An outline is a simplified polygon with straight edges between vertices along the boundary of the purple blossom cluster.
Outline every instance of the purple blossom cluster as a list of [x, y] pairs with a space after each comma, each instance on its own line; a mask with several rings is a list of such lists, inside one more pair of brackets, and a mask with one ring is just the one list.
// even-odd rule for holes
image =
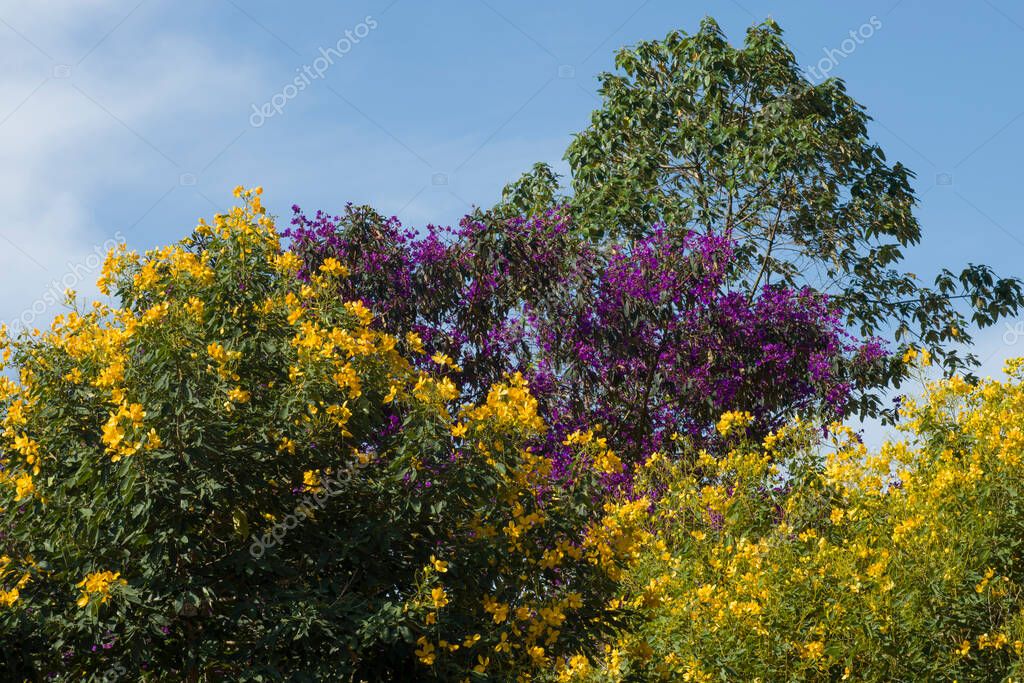
[[427, 356], [445, 353], [463, 368], [451, 377], [469, 399], [477, 398], [506, 373], [520, 371], [527, 377], [550, 428], [541, 446], [555, 459], [555, 478], [567, 479], [578, 464], [562, 442], [573, 430], [601, 424], [610, 446], [627, 462], [641, 462], [679, 436], [709, 448], [716, 447], [715, 422], [726, 409], [751, 412], [754, 433], [766, 433], [797, 413], [831, 419], [843, 415], [852, 390], [849, 368], [883, 361], [887, 353], [877, 339], [860, 344], [845, 332], [842, 313], [818, 292], [765, 285], [752, 294], [730, 287], [734, 245], [727, 236], [691, 234], [681, 238], [657, 229], [644, 238], [626, 242], [594, 243], [579, 236], [567, 211], [553, 210], [531, 218], [498, 219], [485, 214], [464, 218], [457, 229], [429, 226], [420, 234], [404, 229], [396, 217], [386, 218], [368, 208], [349, 205], [339, 217], [318, 212], [310, 219], [297, 208], [287, 235], [307, 277], [327, 256], [338, 258], [352, 273], [340, 286], [339, 296], [361, 300], [375, 312], [377, 323], [400, 336], [411, 329], [420, 335], [429, 353], [417, 362], [441, 371]]

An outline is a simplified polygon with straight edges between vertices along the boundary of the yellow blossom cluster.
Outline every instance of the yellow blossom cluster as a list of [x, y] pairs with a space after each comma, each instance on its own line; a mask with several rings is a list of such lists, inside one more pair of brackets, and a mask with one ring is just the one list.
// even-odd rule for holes
[[134, 454], [142, 447], [151, 450], [160, 447], [161, 441], [156, 431], [152, 428], [136, 442], [126, 438], [129, 432], [142, 433], [146, 414], [142, 405], [137, 403], [122, 403], [115, 412], [111, 412], [107, 421], [102, 430], [101, 440], [110, 454], [113, 462]]
[[[187, 462], [201, 452], [205, 428], [193, 424], [199, 416], [210, 416], [235, 434], [248, 434], [247, 449], [269, 447], [290, 455], [309, 443], [337, 443], [350, 436], [351, 402], [363, 397], [366, 377], [407, 394], [416, 377], [409, 364], [396, 352], [397, 338], [368, 328], [373, 316], [362, 302], [337, 302], [326, 281], [347, 276], [346, 268], [330, 258], [308, 284], [294, 277], [299, 260], [280, 248], [280, 239], [261, 203], [258, 190], [237, 190], [244, 203], [210, 223], [200, 222], [192, 238], [138, 255], [121, 244], [108, 254], [99, 283], [102, 292], [118, 295], [120, 308], [97, 302], [57, 315], [48, 331], [12, 340], [0, 329], [0, 349], [4, 363], [15, 362], [17, 377], [0, 376], [0, 444], [4, 453], [0, 467], [0, 490], [21, 506], [32, 500], [44, 513], [50, 493], [65, 496], [95, 482], [112, 485], [137, 483], [149, 466], [142, 453]], [[284, 482], [268, 476], [265, 487], [277, 498], [288, 487], [301, 486], [318, 494], [327, 470], [296, 460]], [[303, 407], [286, 420], [249, 423], [241, 408], [269, 398]], [[81, 580], [82, 599], [95, 595], [104, 602], [111, 586], [121, 582], [118, 574], [98, 571]], [[288, 361], [289, 375], [253, 381], [253, 364], [267, 364], [267, 356]], [[0, 599], [9, 605], [18, 599], [18, 587], [0, 584]], [[236, 527], [246, 528], [259, 514], [234, 511]], [[268, 338], [272, 345], [251, 347], [251, 336]], [[187, 406], [166, 400], [175, 392], [191, 401]]]
[[726, 436], [738, 429], [744, 428], [753, 421], [753, 417], [751, 413], [747, 411], [729, 411], [722, 415], [716, 426], [718, 431], [722, 436]]
[[[688, 462], [655, 457], [642, 471], [660, 495], [653, 503], [652, 537], [642, 546], [641, 559], [622, 576], [620, 602], [641, 612], [641, 627], [622, 632], [603, 656], [563, 668], [563, 680], [606, 680], [617, 675], [666, 680], [713, 680], [721, 670], [738, 680], [938, 680], [1015, 679], [1024, 672], [1024, 581], [1018, 569], [1019, 530], [1024, 527], [1024, 499], [1019, 486], [1024, 474], [1024, 359], [1007, 363], [1007, 381], [983, 380], [975, 386], [957, 377], [930, 383], [923, 399], [905, 402], [902, 411], [907, 438], [869, 451], [854, 430], [839, 424], [829, 425], [825, 444], [811, 425], [795, 423], [757, 442], [740, 441], [722, 458], [697, 454]], [[727, 435], [745, 421], [734, 413], [722, 417], [718, 431]]]
[[98, 598], [101, 605], [109, 600], [111, 593], [111, 588], [118, 585], [126, 585], [126, 581], [120, 577], [120, 573], [105, 570], [98, 572], [94, 572], [87, 575], [75, 586], [81, 589], [81, 594], [76, 603], [79, 607], [85, 607], [92, 600]]
[[[140, 254], [117, 246], [105, 261], [99, 287], [119, 300], [117, 307], [94, 301], [57, 317], [48, 331], [0, 342], [3, 359], [19, 371], [0, 380], [0, 513], [15, 536], [0, 561], [0, 619], [39, 615], [75, 624], [100, 612], [118, 633], [132, 632], [140, 613], [111, 606], [121, 594], [144, 604], [162, 625], [167, 614], [185, 615], [198, 606], [181, 598], [201, 595], [203, 621], [232, 625], [233, 646], [251, 649], [210, 666], [232, 678], [241, 660], [258, 660], [254, 643], [288, 652], [293, 641], [278, 643], [281, 611], [238, 618], [237, 605], [257, 591], [295, 593], [316, 604], [329, 584], [348, 605], [330, 609], [333, 633], [366, 631], [365, 652], [350, 651], [346, 663], [379, 656], [382, 647], [409, 649], [394, 661], [415, 660], [428, 671], [400, 672], [408, 678], [522, 680], [544, 676], [574, 679], [594, 671], [621, 672], [635, 659], [652, 657], [640, 638], [624, 638], [593, 658], [582, 645], [636, 611], [671, 604], [672, 580], [650, 575], [634, 595], [616, 586], [641, 565], [648, 548], [677, 572], [673, 544], [656, 534], [651, 517], [660, 509], [655, 495], [608, 501], [602, 483], [625, 468], [598, 425], [565, 438], [582, 463], [569, 482], [555, 481], [553, 460], [539, 446], [547, 428], [525, 378], [517, 372], [486, 388], [467, 383], [455, 358], [440, 353], [429, 356], [416, 333], [389, 333], [364, 303], [337, 296], [349, 271], [338, 258], [326, 258], [314, 268], [284, 249], [258, 190], [238, 190], [242, 205], [197, 226], [191, 238]], [[728, 472], [754, 480], [767, 464], [730, 456]], [[724, 611], [749, 620], [760, 598], [751, 594]], [[730, 498], [725, 482], [707, 482], [721, 501]], [[981, 593], [991, 596], [1005, 574], [1000, 568]], [[249, 550], [253, 571], [239, 572], [237, 559]], [[1002, 631], [987, 630], [987, 650]], [[737, 413], [729, 429], [748, 419]]]
[[595, 436], [596, 428], [583, 431], [578, 430], [572, 433], [563, 441], [563, 445], [573, 446], [582, 452], [591, 452], [592, 465], [596, 472], [603, 474], [616, 474], [623, 471], [624, 466], [621, 460], [608, 446], [606, 437]]
[[543, 432], [545, 426], [537, 411], [537, 400], [530, 394], [526, 381], [518, 371], [510, 377], [508, 382], [493, 386], [488, 392], [485, 403], [468, 411], [467, 416], [480, 423], [492, 421], [499, 426], [520, 425], [525, 428]]
[[[0, 607], [12, 607], [18, 600], [20, 596], [20, 591], [24, 589], [26, 585], [30, 580], [31, 576], [29, 571], [22, 571], [18, 577], [18, 572], [12, 567], [12, 560], [7, 554], [0, 557]], [[28, 565], [33, 564], [29, 558]]]
[[645, 545], [649, 535], [643, 523], [648, 516], [651, 503], [646, 497], [632, 501], [620, 502], [609, 502], [604, 505], [605, 514], [597, 524], [593, 525], [586, 537], [583, 545], [587, 552], [587, 560], [599, 566], [613, 579], [619, 578], [623, 569], [635, 560], [641, 548]]
[[[423, 613], [424, 634], [419, 637], [415, 654], [422, 666], [438, 670], [454, 661], [475, 674], [500, 677], [525, 669], [563, 671], [565, 660], [558, 654], [571, 640], [565, 638], [566, 628], [580, 629], [584, 606], [611, 614], [623, 608], [589, 599], [579, 590], [537, 590], [558, 575], [585, 575], [590, 571], [593, 581], [613, 582], [635, 561], [649, 536], [644, 525], [651, 505], [648, 499], [606, 504], [596, 520], [582, 517], [574, 534], [562, 531], [568, 519], [556, 515], [557, 498], [541, 506], [541, 491], [551, 488], [552, 461], [510, 441], [509, 434], [538, 435], [546, 429], [523, 377], [517, 373], [489, 390], [481, 405], [464, 407], [452, 421], [451, 433], [473, 451], [491, 470], [496, 485], [493, 508], [474, 517], [469, 524], [472, 541], [461, 549], [465, 556], [473, 556], [475, 546], [488, 549], [486, 570], [501, 578], [486, 584], [493, 587], [477, 597], [462, 593], [457, 576], [449, 579], [449, 565], [433, 556], [422, 572], [422, 588], [407, 608]], [[596, 482], [602, 472], [619, 472], [623, 467], [597, 428], [568, 435], [565, 443], [594, 457], [595, 465], [586, 471]], [[472, 633], [454, 629], [448, 614], [457, 600], [477, 601], [480, 618]], [[579, 654], [575, 660], [577, 669], [586, 658]], [[434, 388], [422, 398], [429, 401]]]
[[902, 357], [903, 364], [913, 364], [916, 360], [921, 367], [930, 367], [932, 357], [930, 352], [926, 349], [921, 349], [911, 346], [904, 353]]

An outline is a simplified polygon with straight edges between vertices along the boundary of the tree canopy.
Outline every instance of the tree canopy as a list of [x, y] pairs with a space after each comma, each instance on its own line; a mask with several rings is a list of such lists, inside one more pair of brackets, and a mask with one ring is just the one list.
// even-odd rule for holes
[[571, 167], [571, 195], [559, 196], [558, 177], [543, 163], [506, 188], [499, 212], [534, 211], [548, 203], [569, 203], [581, 233], [599, 242], [640, 238], [659, 226], [670, 232], [724, 234], [734, 241], [736, 258], [731, 278], [752, 295], [765, 282], [808, 287], [827, 295], [845, 312], [847, 327], [865, 339], [878, 335], [895, 341], [890, 363], [879, 372], [859, 375], [856, 408], [862, 415], [895, 415], [882, 402], [881, 387], [898, 387], [906, 376], [900, 358], [911, 345], [929, 349], [949, 375], [972, 370], [978, 359], [966, 349], [972, 325], [986, 327], [1019, 310], [1024, 301], [1020, 279], [998, 277], [987, 266], [970, 264], [957, 270], [941, 269], [930, 284], [899, 268], [907, 249], [922, 241], [922, 229], [913, 213], [916, 203], [912, 172], [898, 162], [891, 163], [869, 136], [870, 117], [837, 77], [815, 83], [801, 70], [778, 25], [770, 20], [749, 29], [741, 46], [730, 45], [716, 21], [707, 18], [693, 35], [674, 30], [662, 40], [640, 42], [617, 53], [617, 72], [600, 75], [602, 106], [592, 114], [590, 125], [576, 136], [564, 155]]

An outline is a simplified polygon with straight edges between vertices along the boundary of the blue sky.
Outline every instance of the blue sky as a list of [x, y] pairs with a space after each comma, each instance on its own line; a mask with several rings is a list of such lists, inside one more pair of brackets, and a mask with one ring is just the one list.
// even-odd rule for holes
[[[772, 15], [803, 64], [813, 66], [867, 23], [879, 26], [832, 68], [875, 118], [871, 132], [890, 157], [916, 170], [925, 243], [910, 254], [909, 267], [923, 277], [968, 262], [986, 262], [1005, 274], [1024, 275], [1024, 238], [1018, 206], [1019, 163], [1024, 135], [1024, 92], [1012, 85], [1024, 59], [1017, 47], [1024, 37], [1024, 7], [1010, 1], [897, 0], [826, 3], [745, 0], [696, 3], [649, 0], [502, 3], [492, 0], [306, 2], [113, 0], [0, 0], [0, 217], [0, 282], [6, 295], [0, 303], [0, 319], [43, 322], [56, 311], [47, 295], [60, 280], [88, 293], [95, 250], [121, 235], [138, 250], [181, 238], [201, 218], [228, 207], [235, 184], [262, 184], [270, 210], [285, 218], [291, 205], [336, 210], [347, 201], [371, 204], [413, 226], [454, 222], [474, 204], [489, 205], [505, 183], [539, 160], [565, 169], [560, 154], [597, 105], [595, 75], [611, 67], [615, 48], [640, 40], [661, 37], [674, 28], [695, 29], [704, 14], [716, 17], [733, 41], [740, 41], [747, 25]], [[1005, 356], [1024, 353], [1024, 323], [1013, 322], [979, 336], [979, 352], [994, 373]], [[267, 104], [279, 107], [268, 117], [254, 114]], [[303, 78], [303, 90], [286, 88]]]

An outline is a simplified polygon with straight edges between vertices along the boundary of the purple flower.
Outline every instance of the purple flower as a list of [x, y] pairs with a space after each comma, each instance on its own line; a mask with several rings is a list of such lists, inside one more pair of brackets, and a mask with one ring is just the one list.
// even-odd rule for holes
[[[752, 293], [730, 288], [735, 246], [730, 236], [692, 233], [682, 237], [657, 227], [645, 238], [623, 243], [593, 243], [580, 237], [565, 209], [553, 209], [539, 216], [500, 221], [486, 216], [465, 217], [456, 229], [428, 226], [419, 234], [365, 207], [347, 206], [339, 217], [318, 212], [310, 218], [294, 207], [289, 247], [302, 260], [301, 278], [308, 279], [328, 256], [339, 259], [351, 273], [338, 284], [338, 297], [363, 302], [375, 312], [375, 324], [401, 338], [410, 330], [419, 334], [429, 354], [411, 356], [416, 368], [439, 372], [428, 356], [439, 352], [451, 356], [463, 369], [449, 375], [462, 392], [462, 400], [477, 400], [507, 373], [519, 371], [527, 377], [549, 429], [534, 446], [553, 460], [553, 479], [569, 484], [587, 466], [562, 442], [571, 431], [601, 424], [610, 447], [627, 463], [644, 462], [652, 452], [670, 447], [672, 434], [684, 435], [701, 447], [716, 449], [719, 438], [713, 426], [725, 410], [747, 410], [756, 417], [751, 434], [766, 433], [800, 411], [837, 418], [844, 412], [854, 388], [848, 368], [866, 368], [888, 356], [882, 343], [874, 339], [858, 344], [844, 329], [841, 312], [824, 296], [812, 290], [765, 286]], [[390, 406], [376, 439], [381, 443], [398, 432], [403, 417]], [[631, 496], [629, 475], [606, 475], [607, 487]]]

